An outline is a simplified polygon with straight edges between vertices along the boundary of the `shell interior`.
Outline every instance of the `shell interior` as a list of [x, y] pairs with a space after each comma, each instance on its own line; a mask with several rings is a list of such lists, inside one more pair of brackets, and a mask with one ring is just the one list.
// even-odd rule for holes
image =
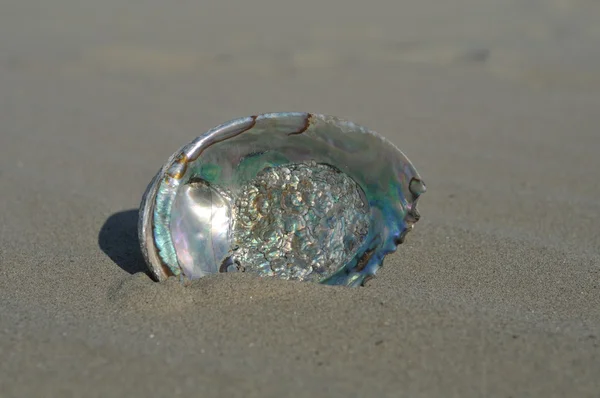
[[143, 253], [156, 279], [161, 280], [173, 275], [192, 280], [216, 272], [255, 272], [263, 275], [333, 284], [360, 285], [381, 266], [385, 255], [393, 252], [419, 217], [416, 207], [417, 198], [425, 191], [425, 186], [411, 163], [394, 145], [375, 133], [353, 123], [330, 116], [304, 113], [274, 113], [238, 119], [212, 129], [175, 153], [151, 182], [142, 200], [139, 233]]

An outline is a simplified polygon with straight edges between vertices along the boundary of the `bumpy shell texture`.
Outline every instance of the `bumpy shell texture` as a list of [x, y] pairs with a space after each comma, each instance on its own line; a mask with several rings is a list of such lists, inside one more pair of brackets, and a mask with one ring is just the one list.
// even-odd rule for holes
[[308, 113], [274, 113], [237, 119], [216, 127], [197, 138], [174, 153], [150, 183], [142, 199], [138, 231], [142, 252], [154, 278], [159, 282], [173, 275], [188, 280], [219, 272], [252, 272], [267, 276], [337, 285], [359, 286], [376, 273], [386, 255], [394, 251], [419, 218], [416, 206], [418, 197], [425, 192], [425, 186], [412, 164], [393, 144], [366, 128], [335, 117]]

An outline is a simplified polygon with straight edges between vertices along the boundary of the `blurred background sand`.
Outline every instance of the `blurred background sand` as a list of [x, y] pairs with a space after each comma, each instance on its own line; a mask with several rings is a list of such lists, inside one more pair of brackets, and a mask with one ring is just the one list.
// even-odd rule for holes
[[[145, 1], [5, 0], [0, 5], [0, 352], [0, 396], [239, 396], [580, 397], [600, 395], [600, 184], [600, 3], [594, 0], [316, 1]], [[184, 288], [175, 283], [155, 284], [146, 276], [135, 236], [138, 203], [149, 180], [173, 151], [211, 127], [237, 117], [273, 111], [306, 111], [338, 115], [377, 130], [398, 145], [414, 163], [430, 188], [420, 203], [421, 221], [367, 288], [347, 289], [253, 278], [246, 275], [216, 275]]]

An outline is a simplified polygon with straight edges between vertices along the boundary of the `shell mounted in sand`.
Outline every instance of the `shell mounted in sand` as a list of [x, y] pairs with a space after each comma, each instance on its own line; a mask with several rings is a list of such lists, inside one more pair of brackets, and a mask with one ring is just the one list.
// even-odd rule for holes
[[162, 281], [172, 275], [191, 280], [217, 272], [252, 272], [267, 276], [349, 286], [360, 285], [377, 271], [386, 255], [394, 251], [419, 218], [416, 206], [418, 197], [425, 192], [425, 185], [408, 159], [393, 144], [368, 129], [335, 117], [305, 113], [275, 113], [236, 119], [208, 131], [174, 153], [150, 183], [143, 197], [140, 209], [139, 235], [142, 252], [155, 280]]

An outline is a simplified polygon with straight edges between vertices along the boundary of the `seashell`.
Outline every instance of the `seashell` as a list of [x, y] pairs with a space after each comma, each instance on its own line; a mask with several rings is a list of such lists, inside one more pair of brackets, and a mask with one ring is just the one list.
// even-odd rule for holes
[[381, 267], [385, 256], [394, 251], [419, 219], [416, 203], [426, 187], [407, 157], [391, 143], [376, 133], [354, 123], [330, 116], [306, 113], [271, 113], [237, 119], [216, 127], [200, 136], [173, 154], [149, 184], [141, 203], [138, 233], [142, 252], [154, 278], [160, 282], [173, 275], [188, 280], [219, 272], [251, 272], [266, 276], [351, 286], [361, 285]]

